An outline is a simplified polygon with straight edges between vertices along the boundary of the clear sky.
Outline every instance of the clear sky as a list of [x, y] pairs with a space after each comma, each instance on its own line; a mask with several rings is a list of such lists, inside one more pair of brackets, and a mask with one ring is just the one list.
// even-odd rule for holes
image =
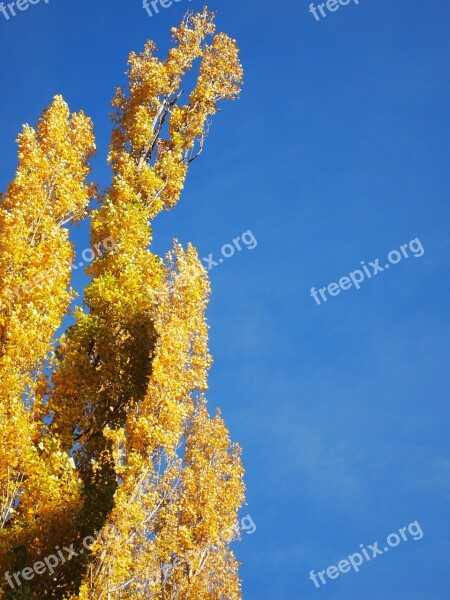
[[[155, 221], [155, 251], [166, 252], [173, 237], [193, 242], [205, 258], [211, 253], [217, 263], [222, 246], [250, 229], [257, 241], [255, 249], [244, 248], [211, 270], [213, 292], [209, 313], [214, 364], [209, 395], [210, 407], [221, 406], [233, 438], [244, 446], [248, 503], [241, 515], [250, 514], [258, 529], [236, 548], [241, 561], [245, 600], [379, 599], [438, 600], [448, 599], [450, 539], [448, 509], [450, 497], [448, 341], [448, 229], [449, 83], [449, 0], [355, 0], [317, 20], [308, 9], [309, 1], [211, 0], [208, 7], [218, 11], [218, 27], [239, 40], [246, 74], [245, 89], [239, 102], [226, 104], [214, 122], [203, 156], [193, 164], [181, 203]], [[15, 137], [22, 123], [34, 124], [41, 110], [60, 92], [74, 110], [84, 109], [95, 121], [98, 151], [94, 164], [94, 177], [105, 188], [109, 175], [105, 162], [110, 130], [108, 112], [115, 85], [123, 83], [128, 51], [141, 50], [146, 39], [154, 38], [163, 52], [168, 48], [170, 26], [177, 24], [186, 10], [201, 6], [200, 2], [183, 0], [149, 18], [138, 0], [43, 0], [7, 20], [0, 14], [1, 89], [0, 100], [0, 190], [4, 190], [16, 166]], [[377, 540], [383, 549], [387, 535], [417, 520], [424, 538], [406, 541], [353, 570], [316, 588], [308, 573], [322, 571]], [[390, 269], [365, 278], [359, 289], [327, 288], [349, 274], [378, 258], [383, 269], [389, 252], [396, 249]], [[88, 246], [86, 224], [73, 233], [79, 253]], [[317, 303], [309, 292], [313, 286], [328, 298]], [[84, 283], [80, 269], [73, 279], [79, 291]]]

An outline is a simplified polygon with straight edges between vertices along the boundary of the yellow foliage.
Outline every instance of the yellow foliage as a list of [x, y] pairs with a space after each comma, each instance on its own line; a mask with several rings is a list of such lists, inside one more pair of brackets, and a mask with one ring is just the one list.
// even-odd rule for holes
[[[215, 34], [214, 15], [205, 9], [172, 30], [174, 45], [164, 60], [159, 60], [153, 42], [129, 57], [128, 86], [118, 89], [112, 102], [114, 123], [109, 158], [113, 173], [112, 183], [91, 215], [91, 245], [100, 252], [87, 271], [91, 280], [84, 293], [85, 308], [75, 311], [75, 324], [67, 330], [52, 354], [53, 337], [71, 300], [70, 267], [74, 255], [64, 224], [83, 218], [96, 188], [85, 183], [94, 146], [91, 122], [81, 113], [72, 115], [60, 97], [45, 111], [35, 131], [27, 126], [19, 138], [19, 168], [0, 205], [0, 298], [2, 309], [0, 320], [0, 485], [3, 492], [0, 537], [0, 571], [29, 566], [65, 543], [79, 549], [86, 536], [96, 537], [91, 550], [59, 566], [54, 576], [47, 573], [27, 583], [28, 597], [92, 600], [128, 598], [237, 600], [240, 596], [238, 565], [229, 546], [234, 536], [238, 510], [244, 499], [243, 471], [239, 447], [232, 444], [221, 416], [209, 417], [204, 396], [211, 360], [205, 314], [210, 290], [207, 274], [191, 244], [185, 250], [177, 241], [164, 260], [149, 251], [152, 235], [151, 222], [160, 211], [172, 208], [179, 199], [190, 164], [201, 152], [219, 101], [236, 97], [243, 77], [235, 41], [223, 34]], [[199, 62], [198, 77], [187, 99], [183, 98], [184, 77]], [[108, 253], [101, 242], [113, 239], [118, 251]], [[18, 548], [22, 554], [22, 567], [17, 560]]]

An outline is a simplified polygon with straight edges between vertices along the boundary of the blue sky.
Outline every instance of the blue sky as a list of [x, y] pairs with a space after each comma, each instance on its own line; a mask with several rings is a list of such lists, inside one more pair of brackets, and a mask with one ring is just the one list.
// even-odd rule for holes
[[[173, 237], [196, 244], [202, 256], [219, 256], [221, 247], [249, 229], [259, 242], [253, 250], [244, 249], [211, 270], [213, 293], [209, 313], [214, 364], [209, 395], [210, 407], [221, 406], [233, 437], [243, 445], [248, 489], [246, 508], [258, 527], [236, 550], [243, 565], [244, 600], [384, 599], [443, 600], [448, 597], [450, 533], [448, 510], [450, 495], [448, 342], [448, 203], [446, 170], [449, 150], [448, 81], [450, 7], [446, 0], [353, 1], [318, 21], [308, 11], [308, 0], [211, 2], [207, 5], [218, 12], [218, 26], [238, 40], [247, 77], [241, 100], [224, 106], [214, 122], [203, 156], [193, 164], [181, 203], [155, 221], [155, 251], [166, 252]], [[84, 109], [95, 121], [98, 149], [93, 175], [102, 186], [109, 184], [105, 161], [110, 130], [108, 112], [115, 85], [122, 83], [128, 51], [141, 49], [149, 37], [165, 52], [171, 26], [178, 23], [185, 10], [202, 4], [183, 0], [149, 19], [139, 0], [50, 0], [41, 2], [7, 21], [0, 15], [1, 86], [0, 105], [0, 190], [4, 190], [16, 166], [15, 137], [22, 123], [33, 123], [54, 95], [61, 92], [73, 110]], [[403, 542], [385, 555], [316, 589], [308, 575], [336, 564], [365, 545], [380, 541], [417, 519], [424, 533], [422, 540]], [[418, 237], [425, 251], [421, 257], [406, 260], [317, 306], [309, 288], [322, 288], [379, 257], [383, 266], [388, 252]], [[86, 224], [73, 233], [80, 253], [88, 245]], [[75, 273], [75, 286], [80, 290], [85, 281], [80, 270]]]

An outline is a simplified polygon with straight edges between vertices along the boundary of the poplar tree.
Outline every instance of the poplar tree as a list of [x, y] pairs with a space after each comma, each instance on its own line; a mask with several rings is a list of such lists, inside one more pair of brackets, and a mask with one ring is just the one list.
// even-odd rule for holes
[[[98, 209], [91, 213], [91, 245], [100, 251], [87, 271], [91, 280], [84, 293], [84, 307], [75, 310], [74, 323], [57, 343], [52, 340], [73, 297], [69, 287], [73, 251], [65, 225], [84, 217], [95, 186], [85, 183], [94, 146], [91, 123], [83, 114], [71, 115], [59, 96], [43, 115], [36, 132], [26, 126], [19, 140], [19, 171], [1, 202], [0, 274], [1, 278], [0, 365], [1, 400], [0, 483], [2, 491], [0, 542], [0, 569], [14, 573], [67, 546], [79, 552], [12, 591], [5, 583], [3, 595], [8, 598], [115, 599], [129, 598], [234, 600], [241, 597], [238, 564], [229, 544], [240, 535], [236, 527], [238, 510], [244, 499], [243, 471], [239, 446], [232, 443], [221, 414], [209, 415], [205, 395], [211, 362], [205, 313], [210, 292], [208, 277], [192, 244], [184, 248], [175, 240], [171, 251], [163, 259], [150, 251], [153, 221], [160, 212], [177, 204], [191, 163], [202, 153], [211, 122], [220, 102], [238, 96], [243, 76], [235, 40], [215, 30], [214, 15], [206, 10], [186, 17], [172, 32], [174, 45], [162, 61], [153, 42], [147, 42], [142, 53], [130, 53], [127, 86], [117, 89], [112, 104], [113, 129], [109, 157], [113, 175], [111, 185], [101, 196]], [[104, 246], [106, 240], [114, 239], [115, 252]], [[89, 552], [82, 544], [89, 538]]]

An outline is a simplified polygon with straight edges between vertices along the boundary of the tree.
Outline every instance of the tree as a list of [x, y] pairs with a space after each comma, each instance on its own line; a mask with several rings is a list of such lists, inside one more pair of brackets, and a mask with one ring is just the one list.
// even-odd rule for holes
[[[91, 215], [91, 245], [99, 251], [88, 272], [92, 279], [84, 294], [85, 309], [75, 310], [75, 321], [49, 355], [53, 337], [72, 298], [68, 289], [72, 251], [64, 224], [83, 218], [95, 188], [85, 182], [94, 145], [90, 121], [83, 114], [70, 116], [61, 97], [43, 114], [36, 133], [27, 127], [19, 140], [19, 170], [1, 205], [0, 272], [2, 276], [1, 359], [1, 408], [0, 483], [3, 490], [0, 569], [14, 573], [65, 547], [84, 550], [21, 585], [20, 590], [5, 586], [4, 597], [105, 599], [145, 597], [159, 599], [233, 599], [241, 597], [238, 565], [229, 544], [237, 535], [235, 524], [244, 496], [243, 473], [239, 447], [231, 442], [221, 415], [209, 416], [204, 395], [211, 361], [205, 312], [210, 290], [206, 272], [191, 244], [185, 249], [176, 241], [164, 260], [150, 252], [153, 219], [164, 209], [171, 209], [179, 199], [190, 164], [202, 153], [211, 120], [221, 100], [236, 98], [243, 78], [235, 41], [215, 30], [214, 15], [206, 10], [188, 17], [172, 32], [174, 46], [163, 61], [157, 58], [155, 45], [148, 41], [142, 53], [129, 55], [128, 87], [117, 89], [113, 102], [113, 130], [109, 158], [113, 174], [111, 186], [100, 198], [100, 207]], [[188, 75], [199, 61], [197, 80], [183, 104]], [[113, 239], [114, 252], [104, 242]]]

